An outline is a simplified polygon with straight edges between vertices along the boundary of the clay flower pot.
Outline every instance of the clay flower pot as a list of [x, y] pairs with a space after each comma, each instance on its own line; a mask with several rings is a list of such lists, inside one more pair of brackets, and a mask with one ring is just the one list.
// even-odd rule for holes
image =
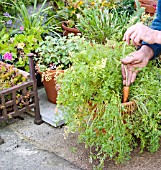
[[36, 66], [39, 74], [40, 74], [42, 78], [43, 77], [47, 74], [49, 73], [50, 75], [49, 77], [51, 78], [47, 80], [43, 78], [41, 79], [43, 79], [43, 83], [46, 93], [48, 101], [49, 101], [54, 104], [56, 104], [57, 97], [58, 91], [59, 89], [55, 79], [55, 76], [59, 75], [60, 73], [64, 73], [64, 70], [50, 70], [46, 72], [41, 72], [38, 66]]
[[52, 103], [56, 104], [57, 94], [58, 92], [56, 80], [55, 81], [55, 76], [59, 74], [65, 72], [62, 70], [51, 70], [52, 75], [52, 79], [48, 81], [44, 80], [43, 83], [47, 96], [48, 100]]
[[[145, 11], [146, 13], [151, 15], [152, 17], [156, 12], [156, 10], [157, 0], [139, 0], [141, 7], [145, 7]], [[136, 3], [135, 6], [136, 8]]]
[[75, 37], [78, 33], [82, 33], [76, 28], [72, 28], [68, 27], [68, 21], [63, 21], [62, 24], [62, 29], [64, 30], [63, 33], [64, 36], [68, 36], [68, 34], [73, 33], [74, 33]]

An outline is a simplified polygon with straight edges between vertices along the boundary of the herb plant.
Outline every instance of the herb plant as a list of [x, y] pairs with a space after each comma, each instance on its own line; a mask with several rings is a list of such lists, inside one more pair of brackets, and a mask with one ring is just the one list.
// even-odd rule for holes
[[130, 15], [128, 10], [118, 10], [119, 6], [115, 6], [117, 7], [111, 9], [109, 6], [101, 6], [97, 5], [86, 8], [82, 11], [82, 14], [79, 19], [76, 26], [85, 37], [91, 40], [95, 40], [98, 43], [104, 44], [110, 39], [118, 41], [122, 41], [123, 36], [128, 27], [137, 23], [138, 22], [142, 22], [146, 24], [146, 25], [150, 25], [150, 21], [152, 20], [152, 17], [145, 15], [145, 9], [140, 7], [140, 5], [137, 0], [136, 1], [136, 11], [135, 9], [132, 15]]
[[[72, 63], [72, 67], [68, 68], [64, 73], [65, 74], [57, 76], [57, 81], [60, 85], [60, 89], [58, 93], [57, 103], [61, 108], [65, 110], [66, 116], [66, 120], [68, 127], [68, 132], [79, 132], [78, 140], [85, 143], [85, 146], [90, 148], [90, 159], [92, 164], [94, 165], [94, 160], [98, 159], [101, 163], [96, 166], [97, 169], [103, 169], [104, 165], [104, 161], [108, 158], [114, 159], [117, 162], [123, 162], [130, 159], [130, 153], [138, 144], [138, 140], [140, 140], [140, 148], [142, 152], [145, 148], [152, 152], [156, 151], [159, 147], [159, 141], [161, 133], [160, 121], [161, 117], [160, 111], [161, 105], [161, 78], [160, 80], [161, 70], [151, 62], [146, 68], [141, 70], [134, 84], [132, 84], [129, 99], [131, 101], [136, 101], [137, 109], [134, 113], [123, 115], [121, 110], [125, 109], [122, 105], [122, 80], [120, 59], [122, 56], [122, 51], [124, 47], [121, 42], [119, 43], [108, 41], [108, 43], [104, 45], [98, 44], [81, 45], [82, 50], [72, 55], [71, 59]], [[128, 54], [135, 49], [134, 48], [127, 46], [124, 55]]]

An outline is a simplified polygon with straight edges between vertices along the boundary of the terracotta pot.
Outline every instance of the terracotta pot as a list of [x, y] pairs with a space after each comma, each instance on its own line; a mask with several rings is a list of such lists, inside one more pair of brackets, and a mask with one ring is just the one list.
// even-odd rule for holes
[[63, 21], [62, 24], [62, 29], [64, 30], [63, 33], [64, 36], [68, 36], [68, 34], [73, 33], [74, 33], [75, 36], [79, 33], [81, 32], [76, 28], [72, 28], [68, 27], [68, 21]]
[[[56, 84], [55, 76], [56, 76], [61, 73], [64, 73], [64, 70], [51, 70], [48, 72], [52, 73], [52, 79], [48, 81], [44, 80], [43, 79], [43, 83], [47, 96], [47, 98], [51, 103], [56, 104], [56, 102], [58, 91], [57, 82]], [[39, 71], [40, 75], [42, 76], [43, 73]]]
[[[145, 7], [145, 11], [146, 13], [151, 15], [152, 17], [156, 12], [156, 10], [157, 0], [139, 0], [141, 7]], [[136, 5], [135, 3], [135, 7], [136, 9]]]

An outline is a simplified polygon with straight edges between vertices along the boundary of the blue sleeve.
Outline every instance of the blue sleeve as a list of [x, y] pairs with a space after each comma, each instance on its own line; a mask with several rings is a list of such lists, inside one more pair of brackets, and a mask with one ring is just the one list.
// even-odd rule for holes
[[[157, 10], [156, 13], [156, 17], [153, 21], [151, 27], [152, 29], [161, 31], [161, 0], [158, 0]], [[161, 53], [161, 44], [155, 44], [157, 43], [153, 44], [149, 44], [145, 42], [142, 42], [142, 45], [146, 45], [148, 46], [153, 50], [154, 54], [153, 58], [151, 59], [154, 59], [160, 55]]]

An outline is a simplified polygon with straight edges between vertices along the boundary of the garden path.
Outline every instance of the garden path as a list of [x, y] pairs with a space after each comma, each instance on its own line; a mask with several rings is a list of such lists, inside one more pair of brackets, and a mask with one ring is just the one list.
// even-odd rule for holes
[[[24, 120], [16, 119], [11, 121], [6, 125], [0, 126], [0, 136], [4, 139], [5, 143], [0, 146], [0, 169], [7, 170], [30, 170], [36, 170], [34, 169], [43, 170], [91, 170], [92, 168], [89, 162], [89, 150], [85, 149], [83, 144], [77, 144], [77, 134], [70, 134], [65, 140], [64, 135], [64, 131], [65, 125], [60, 127], [56, 128], [46, 123], [39, 125], [35, 125], [33, 116], [27, 114], [23, 114]], [[139, 155], [139, 147], [132, 152], [132, 159], [125, 164], [118, 165], [113, 162], [115, 161], [107, 160], [104, 170], [161, 170], [161, 148], [156, 152], [152, 154], [146, 151]], [[45, 95], [41, 95], [45, 97], [40, 100], [46, 100]]]

